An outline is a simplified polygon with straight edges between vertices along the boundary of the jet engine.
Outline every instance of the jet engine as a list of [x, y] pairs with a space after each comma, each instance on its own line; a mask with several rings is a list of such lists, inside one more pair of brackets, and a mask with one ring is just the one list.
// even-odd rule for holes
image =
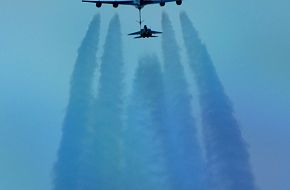
[[165, 2], [161, 1], [160, 4], [161, 7], [165, 6]]
[[116, 2], [114, 2], [113, 5], [114, 8], [117, 8], [119, 4]]
[[176, 4], [179, 5], [183, 4], [182, 3], [182, 0], [176, 0]]
[[96, 7], [100, 8], [102, 5], [102, 3], [100, 2], [96, 2]]

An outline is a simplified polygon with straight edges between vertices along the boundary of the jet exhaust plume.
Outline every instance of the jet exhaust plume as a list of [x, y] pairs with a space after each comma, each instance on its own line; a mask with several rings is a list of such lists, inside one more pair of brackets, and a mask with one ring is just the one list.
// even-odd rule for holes
[[104, 52], [102, 56], [101, 61], [98, 95], [95, 101], [92, 113], [92, 123], [93, 127], [92, 131], [92, 135], [94, 139], [91, 147], [94, 152], [94, 158], [96, 175], [95, 182], [99, 190], [120, 189], [121, 181], [121, 165], [122, 151], [121, 153], [122, 139], [121, 134], [123, 126], [123, 92], [124, 88], [123, 79], [124, 79], [123, 70], [124, 63], [122, 49], [123, 49], [121, 37], [122, 37], [121, 32], [119, 16], [115, 15], [110, 22], [104, 47]]
[[164, 92], [162, 75], [160, 65], [157, 56], [153, 55], [154, 56], [147, 56], [141, 59], [140, 59], [133, 83], [133, 91], [130, 96], [127, 111], [127, 118], [126, 127], [124, 131], [124, 152], [125, 158], [124, 169], [125, 189], [130, 190], [157, 190], [164, 189], [169, 190], [170, 186], [169, 179], [167, 175], [168, 172], [166, 166], [164, 148], [164, 116]]
[[84, 160], [82, 155], [84, 150], [86, 149], [84, 142], [88, 131], [88, 118], [90, 105], [93, 98], [91, 86], [94, 78], [94, 72], [97, 66], [96, 55], [99, 38], [100, 19], [99, 15], [96, 15], [91, 22], [87, 32], [78, 51], [78, 54], [74, 69], [71, 77], [69, 103], [68, 104], [66, 114], [63, 122], [62, 137], [59, 150], [58, 151], [58, 159], [55, 164], [54, 169], [54, 190], [80, 190], [87, 186], [89, 180], [83, 171], [82, 167], [86, 161]]
[[162, 14], [162, 46], [164, 61], [164, 77], [166, 100], [166, 125], [165, 123], [167, 140], [166, 139], [167, 148], [166, 150], [168, 159], [169, 167], [173, 189], [186, 190], [192, 190], [194, 189], [199, 190], [203, 188], [203, 165], [200, 147], [197, 138], [196, 125], [192, 115], [191, 104], [190, 105], [191, 100], [181, 60], [179, 49], [172, 26], [167, 14]]
[[205, 46], [199, 38], [198, 34], [186, 13], [181, 13], [180, 18], [183, 34], [183, 36], [191, 69], [195, 76], [195, 80], [199, 91], [199, 99], [201, 108], [203, 131], [203, 136], [205, 144], [205, 151], [207, 159], [206, 165], [207, 171], [207, 179], [208, 189], [213, 190], [252, 190], [256, 189], [249, 161], [249, 154], [240, 130], [239, 125], [234, 115], [233, 106], [225, 92], [222, 84], [219, 79], [213, 64]]

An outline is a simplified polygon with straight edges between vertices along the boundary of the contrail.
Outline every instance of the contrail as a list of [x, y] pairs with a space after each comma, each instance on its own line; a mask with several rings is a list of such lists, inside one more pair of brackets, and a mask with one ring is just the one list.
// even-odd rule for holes
[[91, 87], [94, 76], [94, 72], [97, 66], [96, 57], [97, 48], [99, 40], [98, 35], [99, 37], [100, 19], [98, 15], [93, 18], [90, 24], [88, 30], [78, 51], [78, 55], [71, 78], [69, 103], [68, 103], [66, 115], [63, 122], [62, 137], [58, 154], [58, 158], [54, 168], [54, 190], [81, 190], [87, 182], [87, 178], [81, 171], [82, 166], [85, 162], [82, 158], [83, 150], [85, 150], [84, 140], [87, 133], [88, 114], [91, 101], [93, 97]]
[[255, 189], [254, 179], [249, 162], [249, 154], [234, 114], [232, 104], [227, 96], [215, 70], [214, 66], [204, 44], [199, 40], [198, 34], [190, 20], [185, 13], [181, 13], [180, 16], [184, 40], [186, 47], [191, 69], [194, 74], [198, 89], [202, 115], [203, 131], [207, 161], [208, 178], [207, 178], [210, 190], [254, 190]]
[[141, 59], [140, 59], [133, 83], [133, 90], [128, 102], [126, 128], [124, 131], [124, 141], [125, 169], [124, 174], [125, 184], [124, 186], [126, 190], [170, 190], [170, 185], [168, 176], [167, 165], [165, 161], [164, 144], [164, 113], [164, 91], [162, 75], [160, 65], [157, 56], [153, 56], [147, 56]]
[[163, 32], [162, 37], [162, 45], [164, 61], [164, 78], [167, 110], [166, 111], [166, 131], [168, 148], [167, 149], [167, 154], [169, 162], [171, 177], [171, 182], [175, 190], [199, 190], [203, 188], [202, 179], [203, 181], [203, 168], [201, 152], [198, 142], [195, 122], [192, 115], [190, 95], [183, 68], [181, 64], [179, 49], [171, 23], [167, 15], [163, 13], [162, 20], [162, 28]]
[[121, 133], [123, 126], [123, 94], [124, 88], [123, 79], [124, 77], [123, 72], [124, 60], [123, 62], [122, 45], [120, 23], [119, 17], [116, 15], [111, 19], [109, 26], [104, 47], [104, 53], [101, 59], [102, 63], [100, 69], [100, 74], [98, 96], [94, 104], [92, 119], [93, 127], [93, 134], [94, 140], [92, 149], [95, 150], [95, 155], [93, 156], [95, 164], [96, 177], [95, 182], [99, 190], [116, 190], [120, 189], [121, 168], [120, 161], [122, 157], [121, 152]]

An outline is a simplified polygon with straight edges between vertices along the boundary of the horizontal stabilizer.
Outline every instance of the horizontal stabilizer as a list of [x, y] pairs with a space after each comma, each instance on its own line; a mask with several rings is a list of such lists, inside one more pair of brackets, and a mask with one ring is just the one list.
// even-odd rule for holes
[[[139, 36], [135, 37], [133, 38], [135, 39], [143, 38], [145, 37]], [[159, 36], [149, 36], [151, 37], [146, 37], [146, 38], [157, 37]]]

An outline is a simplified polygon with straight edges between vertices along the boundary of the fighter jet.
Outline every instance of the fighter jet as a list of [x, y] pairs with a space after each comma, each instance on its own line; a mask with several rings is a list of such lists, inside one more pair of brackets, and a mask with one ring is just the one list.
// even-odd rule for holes
[[127, 35], [140, 35], [133, 38], [136, 38], [134, 39], [139, 38], [144, 38], [155, 37], [159, 37], [152, 34], [159, 34], [163, 32], [154, 31], [150, 29], [149, 29], [145, 24], [143, 29], [140, 29], [140, 31], [131, 33]]
[[158, 4], [161, 6], [165, 6], [165, 3], [169, 2], [173, 2], [175, 1], [177, 5], [181, 5], [182, 4], [182, 0], [118, 0], [120, 1], [114, 0], [82, 0], [82, 2], [93, 3], [95, 3], [96, 7], [100, 8], [102, 5], [103, 4], [110, 4], [115, 8], [116, 8], [120, 5], [130, 5], [134, 6], [138, 9], [141, 10], [144, 6], [152, 4]]

